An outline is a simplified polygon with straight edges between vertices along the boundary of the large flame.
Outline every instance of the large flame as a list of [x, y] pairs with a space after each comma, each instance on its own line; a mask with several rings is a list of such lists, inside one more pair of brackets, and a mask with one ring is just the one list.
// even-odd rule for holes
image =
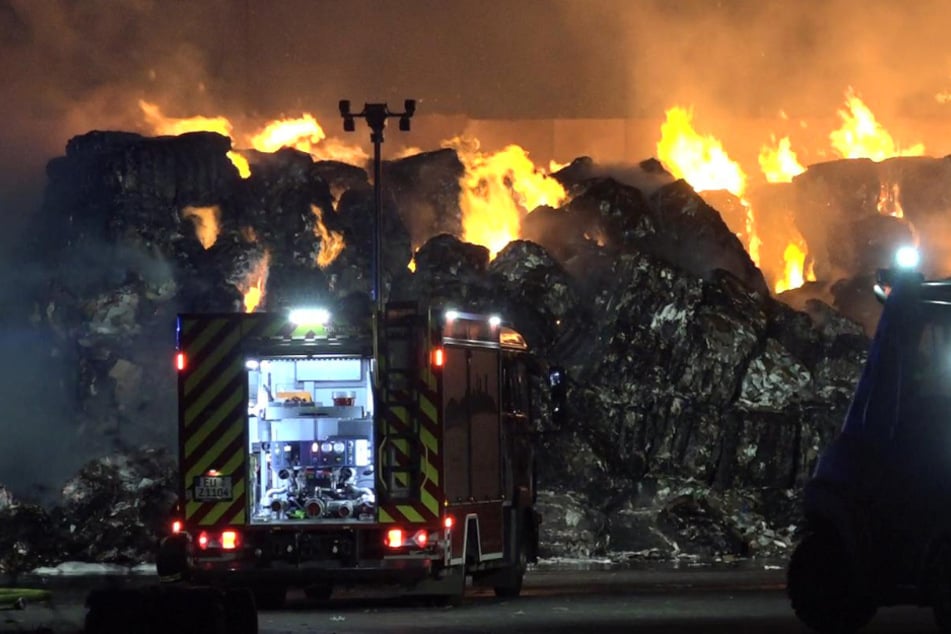
[[[212, 117], [196, 116], [185, 118], [174, 118], [165, 116], [156, 104], [140, 100], [139, 105], [147, 124], [151, 126], [155, 134], [175, 136], [189, 132], [197, 132], [202, 131], [215, 132], [233, 139], [233, 127], [231, 123], [226, 117], [220, 116]], [[247, 178], [250, 174], [250, 169], [247, 159], [239, 153], [234, 151], [230, 151], [226, 154], [238, 171], [242, 178]]]
[[681, 107], [673, 107], [666, 111], [666, 120], [661, 126], [661, 138], [657, 145], [658, 158], [671, 172], [677, 178], [683, 178], [697, 191], [725, 190], [741, 198], [745, 192], [747, 178], [740, 165], [731, 159], [723, 148], [722, 143], [711, 135], [701, 136], [692, 126], [692, 111]]
[[842, 158], [867, 158], [878, 161], [897, 156], [919, 156], [924, 154], [924, 145], [919, 143], [905, 149], [900, 149], [888, 132], [876, 119], [872, 112], [850, 87], [846, 93], [846, 108], [837, 111], [843, 123], [840, 128], [830, 133], [830, 143]]
[[762, 243], [757, 233], [753, 209], [743, 197], [747, 183], [747, 176], [738, 163], [732, 160], [724, 149], [721, 142], [711, 135], [701, 135], [692, 126], [692, 110], [680, 107], [672, 107], [666, 111], [666, 119], [661, 128], [661, 138], [657, 145], [658, 158], [676, 178], [684, 178], [697, 192], [706, 191], [726, 190], [739, 198], [746, 211], [744, 231], [748, 239], [747, 250], [753, 262], [759, 265], [759, 250]]
[[269, 251], [265, 250], [257, 265], [244, 281], [238, 287], [244, 297], [244, 309], [246, 313], [254, 312], [262, 303], [265, 297], [267, 280], [269, 269], [270, 259], [270, 255]]
[[792, 182], [793, 177], [804, 172], [805, 168], [799, 162], [796, 154], [791, 148], [791, 143], [789, 137], [784, 137], [777, 141], [773, 136], [772, 141], [773, 145], [763, 144], [759, 154], [758, 161], [767, 181], [772, 183], [787, 182]]
[[526, 150], [517, 145], [510, 145], [495, 153], [480, 152], [478, 141], [457, 137], [443, 142], [443, 146], [455, 149], [466, 170], [461, 180], [460, 206], [462, 211], [463, 234], [462, 239], [468, 242], [485, 246], [493, 257], [511, 241], [519, 238], [521, 218], [540, 205], [560, 206], [567, 197], [563, 186], [531, 161]]
[[263, 129], [250, 137], [249, 142], [254, 149], [268, 153], [272, 153], [284, 147], [291, 147], [309, 154], [316, 160], [334, 160], [356, 165], [364, 164], [370, 158], [361, 147], [343, 143], [335, 139], [328, 139], [324, 130], [311, 114], [305, 112], [301, 117], [280, 119], [269, 122]]
[[205, 207], [187, 206], [182, 209], [182, 217], [189, 218], [194, 224], [196, 235], [205, 250], [209, 249], [216, 242], [220, 229], [219, 225], [220, 213], [220, 208], [217, 205]]
[[319, 206], [311, 204], [311, 208], [316, 218], [314, 229], [314, 234], [320, 238], [320, 250], [317, 257], [316, 262], [322, 270], [331, 264], [345, 247], [345, 242], [342, 234], [338, 232], [329, 230], [325, 225], [323, 219], [323, 213]]
[[284, 147], [292, 147], [305, 152], [310, 152], [312, 148], [326, 137], [324, 130], [312, 115], [305, 113], [302, 117], [295, 119], [284, 119], [272, 121], [266, 125], [264, 129], [253, 135], [250, 140], [251, 146], [255, 149], [263, 152], [272, 153]]
[[789, 290], [801, 287], [806, 280], [811, 281], [815, 281], [815, 276], [813, 270], [805, 271], [804, 267], [806, 255], [802, 245], [790, 242], [787, 246], [784, 252], [784, 256], [785, 268], [783, 278], [775, 283], [774, 290], [776, 294]]

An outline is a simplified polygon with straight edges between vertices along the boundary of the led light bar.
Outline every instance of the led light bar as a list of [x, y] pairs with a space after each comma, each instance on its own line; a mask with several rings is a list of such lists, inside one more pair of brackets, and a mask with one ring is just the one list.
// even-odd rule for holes
[[330, 319], [330, 314], [328, 310], [321, 308], [298, 308], [290, 311], [289, 320], [296, 325], [300, 326], [315, 325], [326, 325]]

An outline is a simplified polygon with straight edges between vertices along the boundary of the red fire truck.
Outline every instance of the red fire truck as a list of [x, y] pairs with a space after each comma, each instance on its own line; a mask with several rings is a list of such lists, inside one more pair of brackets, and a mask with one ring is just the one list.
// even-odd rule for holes
[[[539, 514], [535, 510], [532, 421], [538, 413], [536, 385], [551, 385], [549, 376], [534, 380], [543, 368], [531, 355], [523, 337], [496, 316], [389, 303], [374, 324], [371, 311], [302, 309], [283, 314], [183, 314], [178, 319], [180, 506], [173, 537], [164, 541], [159, 574], [182, 576], [203, 585], [247, 587], [253, 591], [258, 607], [278, 607], [290, 586], [303, 587], [310, 597], [328, 598], [334, 586], [367, 583], [401, 585], [405, 592], [457, 600], [463, 595], [467, 577], [507, 598], [519, 595], [527, 563], [537, 559]], [[561, 389], [549, 388], [558, 409]]]

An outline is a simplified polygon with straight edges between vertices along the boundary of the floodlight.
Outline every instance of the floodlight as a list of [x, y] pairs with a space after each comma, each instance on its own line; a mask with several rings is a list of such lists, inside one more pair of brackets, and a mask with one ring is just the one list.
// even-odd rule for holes
[[917, 268], [920, 262], [920, 255], [918, 251], [915, 247], [907, 246], [897, 249], [895, 256], [895, 263], [899, 268], [906, 269], [913, 269]]
[[330, 313], [326, 309], [320, 308], [299, 308], [291, 311], [289, 315], [289, 320], [298, 326], [313, 325], [325, 325], [330, 319]]

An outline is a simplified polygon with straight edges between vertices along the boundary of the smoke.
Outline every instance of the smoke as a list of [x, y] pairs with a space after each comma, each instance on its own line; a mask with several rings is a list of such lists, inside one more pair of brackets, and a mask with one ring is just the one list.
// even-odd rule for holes
[[[647, 122], [619, 141], [613, 128], [603, 140], [621, 146], [632, 164], [652, 156], [664, 110], [673, 105], [693, 106], [698, 130], [718, 136], [730, 153], [749, 167], [769, 132], [790, 136], [804, 164], [824, 159], [846, 88], [852, 86], [902, 145], [924, 140], [928, 154], [939, 155], [951, 148], [951, 130], [942, 125], [951, 104], [938, 97], [951, 91], [951, 54], [944, 44], [951, 25], [951, 10], [944, 0], [799, 0], [453, 0], [352, 0], [348, 2], [241, 0], [82, 0], [0, 0], [0, 194], [0, 208], [5, 228], [0, 243], [7, 271], [13, 266], [18, 234], [41, 201], [46, 161], [61, 154], [70, 137], [95, 129], [117, 129], [149, 133], [138, 105], [140, 98], [157, 104], [167, 116], [225, 115], [238, 125], [311, 111], [330, 131], [340, 122], [335, 106], [341, 98], [401, 104], [404, 98], [418, 99], [418, 113], [457, 123], [462, 120], [578, 120], [571, 126], [578, 138], [591, 138], [588, 120], [629, 119]], [[32, 398], [42, 401], [56, 370], [48, 359], [1, 381], [3, 403]], [[17, 428], [0, 460], [17, 468], [44, 455], [40, 438], [50, 431], [41, 425]], [[0, 292], [8, 309], [4, 323], [29, 314], [29, 286], [43, 281], [7, 275]], [[533, 137], [518, 138], [520, 125], [512, 124], [513, 142], [524, 144], [536, 159], [572, 160], [579, 145], [571, 140], [536, 148]], [[406, 142], [434, 150], [439, 139], [463, 132], [420, 124]], [[42, 341], [29, 346], [12, 334], [2, 341], [7, 358], [42, 359]]]
[[[945, 152], [950, 148], [947, 133], [938, 141], [924, 137], [941, 131], [934, 117], [947, 116], [950, 108], [937, 97], [951, 86], [951, 55], [944, 43], [951, 18], [948, 5], [938, 0], [928, 0], [900, 5], [886, 0], [808, 0], [792, 3], [773, 0], [722, 0], [715, 2], [672, 1], [637, 3], [638, 9], [625, 13], [631, 91], [628, 101], [631, 113], [655, 117], [671, 104], [694, 105], [698, 123], [726, 141], [726, 148], [742, 144], [744, 131], [716, 125], [721, 121], [764, 118], [776, 133], [793, 135], [793, 143], [810, 161], [824, 158], [818, 150], [828, 147], [828, 133], [837, 126], [836, 111], [842, 106], [846, 89], [852, 86], [905, 145], [924, 139], [930, 151]], [[785, 127], [779, 113], [788, 117]], [[757, 145], [768, 139], [756, 138]]]
[[[64, 1], [0, 0], [0, 78], [4, 80], [5, 98], [0, 104], [4, 173], [23, 164], [30, 173], [60, 151], [69, 137], [92, 129], [115, 128], [146, 132], [137, 104], [140, 97], [158, 103], [169, 116], [224, 115], [234, 119], [263, 119], [311, 111], [328, 127], [339, 121], [335, 105], [340, 98], [398, 103], [409, 96], [419, 101], [419, 115], [465, 115], [473, 119], [646, 118], [658, 125], [670, 105], [694, 106], [697, 125], [726, 140], [726, 145], [762, 144], [767, 138], [745, 139], [745, 132], [725, 125], [730, 119], [764, 120], [779, 133], [793, 133], [810, 142], [798, 149], [813, 159], [830, 131], [814, 122], [835, 120], [846, 89], [852, 85], [903, 141], [914, 142], [917, 122], [930, 125], [951, 107], [935, 97], [951, 89], [951, 59], [944, 45], [951, 12], [941, 0], [897, 4], [889, 0], [605, 0], [439, 1], [356, 0], [348, 3], [246, 0], [138, 0], [117, 4], [109, 0]], [[655, 138], [633, 140], [632, 162], [650, 157]], [[803, 131], [802, 120], [816, 128]]]

